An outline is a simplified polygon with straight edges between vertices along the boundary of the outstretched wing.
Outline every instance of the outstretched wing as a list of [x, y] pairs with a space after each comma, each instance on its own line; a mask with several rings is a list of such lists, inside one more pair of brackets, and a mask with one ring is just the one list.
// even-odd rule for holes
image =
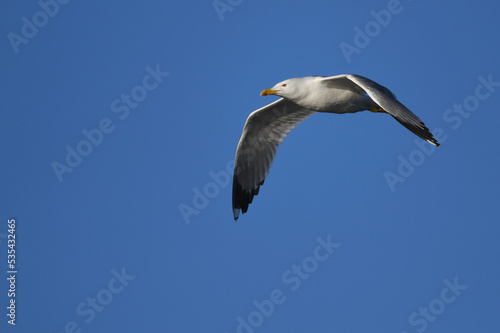
[[350, 82], [356, 86], [349, 88], [355, 91], [359, 91], [360, 88], [376, 103], [384, 110], [409, 130], [424, 140], [425, 140], [434, 145], [439, 147], [440, 145], [426, 126], [418, 117], [401, 103], [389, 89], [369, 79], [362, 76], [350, 74], [346, 74], [332, 77], [326, 77], [325, 80], [335, 84], [337, 82], [342, 85], [350, 85], [346, 81]]
[[233, 212], [235, 221], [238, 219], [240, 212], [246, 213], [249, 205], [252, 201], [254, 196], [257, 195], [260, 187], [263, 183], [270, 169], [278, 148], [290, 131], [308, 117], [312, 115], [316, 112], [305, 109], [294, 103], [286, 100], [282, 98], [250, 114], [246, 121], [236, 152], [232, 200]]

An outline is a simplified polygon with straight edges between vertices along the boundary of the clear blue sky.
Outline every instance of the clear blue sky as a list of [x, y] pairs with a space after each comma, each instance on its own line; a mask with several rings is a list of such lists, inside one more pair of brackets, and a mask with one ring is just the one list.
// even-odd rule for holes
[[[353, 332], [495, 332], [500, 323], [499, 242], [500, 235], [498, 134], [500, 95], [499, 5], [490, 1], [361, 0], [347, 1], [252, 1], [226, 0], [214, 1], [30, 1], [4, 3], [0, 12], [1, 105], [0, 140], [2, 167], [0, 177], [0, 332]], [[335, 75], [350, 72], [368, 77], [389, 88], [438, 135], [443, 147], [434, 150], [387, 115], [367, 112], [347, 115], [317, 114], [298, 126], [283, 143], [264, 186], [246, 213], [235, 223], [232, 218], [230, 173], [236, 147], [247, 115], [277, 98], [259, 96], [260, 91], [286, 78], [311, 75]], [[8, 325], [7, 237], [7, 219], [16, 218], [16, 326]]]

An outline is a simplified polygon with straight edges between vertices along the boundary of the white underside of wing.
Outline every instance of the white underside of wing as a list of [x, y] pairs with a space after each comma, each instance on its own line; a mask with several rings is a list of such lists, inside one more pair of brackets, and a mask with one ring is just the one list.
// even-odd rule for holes
[[241, 138], [237, 147], [233, 185], [233, 208], [236, 220], [240, 210], [246, 211], [253, 198], [258, 192], [260, 186], [268, 175], [270, 169], [278, 148], [288, 134], [302, 121], [316, 112], [307, 110], [294, 103], [284, 99], [280, 99], [250, 114], [245, 124]]

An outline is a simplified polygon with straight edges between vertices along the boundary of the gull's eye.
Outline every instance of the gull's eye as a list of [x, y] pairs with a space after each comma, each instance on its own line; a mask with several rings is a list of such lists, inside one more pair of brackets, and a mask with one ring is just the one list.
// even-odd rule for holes
[[282, 87], [286, 87], [288, 85], [286, 84], [282, 84]]

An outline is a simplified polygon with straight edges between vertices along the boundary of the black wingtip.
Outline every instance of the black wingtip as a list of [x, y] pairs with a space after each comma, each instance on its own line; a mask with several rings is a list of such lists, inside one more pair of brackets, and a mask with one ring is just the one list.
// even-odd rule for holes
[[233, 180], [232, 204], [234, 219], [236, 222], [239, 217], [240, 212], [244, 215], [247, 211], [250, 203], [252, 203], [254, 196], [258, 194], [260, 187], [264, 183], [264, 179], [259, 183], [257, 187], [249, 191], [244, 190], [238, 179], [237, 172], [235, 169]]
[[415, 124], [402, 119], [399, 119], [393, 116], [393, 118], [413, 133], [422, 139], [436, 146], [436, 147], [440, 147], [440, 143], [436, 140], [431, 132], [427, 127], [421, 120], [418, 124], [418, 125]]

